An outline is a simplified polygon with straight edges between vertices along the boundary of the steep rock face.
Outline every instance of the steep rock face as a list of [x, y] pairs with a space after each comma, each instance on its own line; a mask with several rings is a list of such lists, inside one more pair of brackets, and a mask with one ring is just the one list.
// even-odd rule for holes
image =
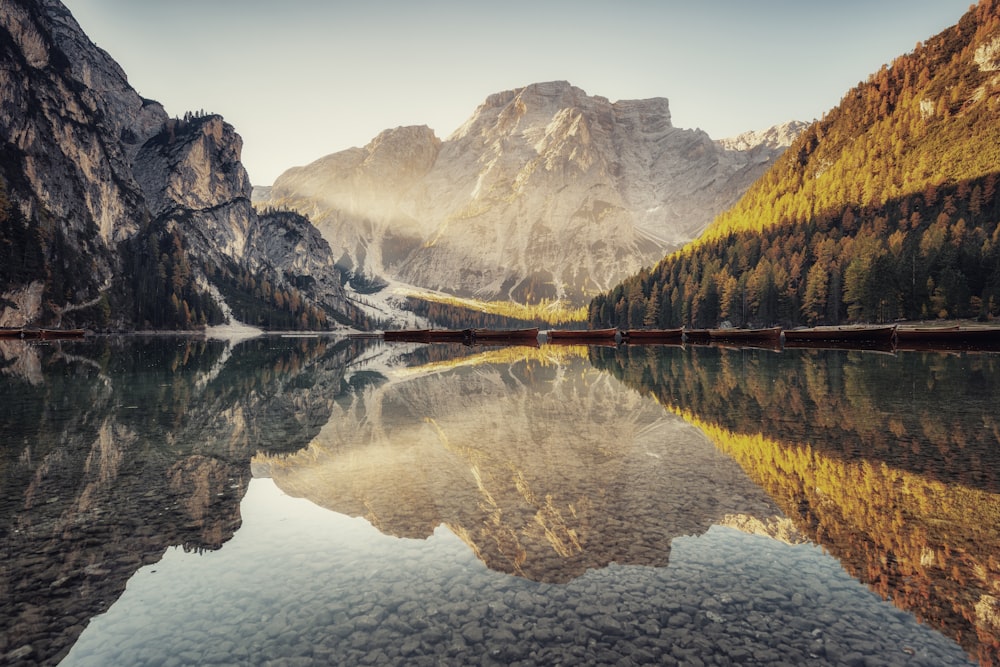
[[[3, 139], [0, 172], [12, 207], [7, 217], [18, 215], [33, 226], [43, 226], [50, 243], [29, 238], [12, 249], [38, 256], [38, 262], [52, 263], [52, 254], [63, 244], [63, 260], [72, 263], [76, 277], [66, 295], [69, 303], [91, 300], [109, 286], [117, 266], [112, 244], [135, 233], [140, 220], [131, 213], [141, 207], [142, 192], [129, 171], [130, 153], [167, 118], [161, 106], [144, 100], [129, 87], [124, 73], [111, 58], [88, 41], [60, 2], [29, 2], [1, 0], [0, 9], [0, 135]], [[32, 310], [4, 313], [3, 324], [23, 324], [38, 316], [42, 310], [43, 271], [37, 271], [0, 285], [1, 297]]]
[[582, 303], [590, 295], [695, 237], [717, 213], [731, 204], [786, 146], [795, 130], [744, 146], [713, 141], [704, 131], [673, 128], [666, 98], [612, 102], [562, 82], [548, 82], [492, 95], [443, 143], [426, 128], [399, 128], [385, 132], [364, 148], [337, 153], [282, 174], [270, 190], [271, 201], [296, 208], [315, 221], [347, 267], [389, 275], [420, 286], [468, 295], [529, 301], [559, 297]]
[[138, 144], [156, 132], [167, 117], [160, 104], [145, 100], [129, 87], [123, 70], [105, 53], [89, 42], [63, 5], [52, 0], [37, 3], [3, 0], [0, 15], [0, 42], [5, 66], [0, 69], [3, 91], [0, 118], [6, 139], [4, 150], [4, 167], [8, 178], [17, 166], [21, 175], [19, 204], [27, 217], [43, 209], [75, 231], [83, 231], [89, 223], [97, 227], [102, 241], [120, 240], [136, 231], [137, 222], [126, 214], [142, 200], [140, 191], [129, 172], [129, 162]]
[[290, 212], [273, 212], [256, 217], [248, 232], [249, 264], [260, 273], [275, 275], [281, 284], [306, 291], [312, 299], [330, 312], [344, 312], [350, 321], [357, 322], [363, 320], [364, 316], [345, 300], [339, 272], [336, 268], [336, 262], [329, 245], [308, 219], [298, 214]]
[[200, 256], [216, 255], [238, 260], [247, 252], [247, 238], [253, 215], [249, 197], [249, 178], [240, 164], [241, 138], [218, 116], [209, 116], [188, 121], [168, 120], [159, 133], [141, 147], [136, 158], [135, 173], [146, 195], [146, 204], [153, 218], [190, 220], [195, 213], [198, 219], [187, 225], [185, 231], [188, 238], [195, 237]]
[[436, 162], [442, 143], [427, 126], [397, 128], [382, 132], [363, 149], [356, 148], [326, 156], [305, 167], [293, 168], [281, 175], [278, 198], [271, 194], [269, 200], [292, 206], [315, 222], [325, 237], [342, 255], [340, 259], [346, 268], [373, 269], [377, 274], [398, 263], [424, 237], [423, 224], [413, 216], [414, 195]]
[[[217, 115], [168, 120], [159, 133], [147, 141], [136, 154], [134, 172], [144, 192], [152, 222], [149, 232], [169, 241], [173, 236], [182, 239], [191, 278], [201, 289], [226, 296], [239, 319], [264, 326], [322, 328], [336, 321], [347, 324], [363, 324], [365, 317], [347, 298], [328, 243], [309, 222], [294, 212], [257, 214], [251, 203], [252, 186], [240, 160], [242, 141], [233, 128]], [[251, 276], [257, 287], [250, 288], [243, 284]], [[143, 321], [156, 316], [146, 313], [136, 319]]]
[[[219, 294], [240, 304], [236, 314], [265, 326], [326, 326], [335, 321], [364, 324], [364, 318], [347, 299], [332, 261], [314, 263], [311, 270], [327, 272], [317, 281], [294, 284], [286, 279], [285, 267], [261, 260], [273, 254], [269, 248], [251, 246], [251, 238], [261, 242], [287, 232], [263, 233], [250, 201], [251, 185], [240, 160], [243, 140], [216, 114], [171, 119], [158, 103], [139, 97], [116, 62], [87, 38], [66, 8], [59, 1], [0, 0], [0, 238], [12, 260], [0, 269], [0, 326], [44, 324], [123, 328], [144, 327], [186, 327], [222, 322], [225, 307]], [[316, 232], [308, 244], [322, 251], [323, 241]], [[322, 296], [311, 292], [311, 284], [324, 284]], [[263, 268], [266, 272], [250, 281], [248, 275]], [[299, 237], [311, 232], [297, 228]]]

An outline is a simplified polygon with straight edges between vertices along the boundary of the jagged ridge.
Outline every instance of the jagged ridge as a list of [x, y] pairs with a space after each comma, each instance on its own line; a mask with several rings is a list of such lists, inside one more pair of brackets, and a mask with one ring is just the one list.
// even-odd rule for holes
[[718, 212], [729, 206], [783, 150], [802, 124], [793, 124], [763, 142], [737, 145], [715, 142], [704, 131], [673, 128], [666, 98], [610, 102], [563, 82], [547, 82], [489, 96], [464, 125], [442, 142], [427, 127], [405, 127], [383, 132], [366, 146], [328, 155], [307, 166], [290, 169], [278, 178], [269, 192], [271, 203], [292, 207], [311, 218], [339, 254], [341, 265], [464, 296], [532, 302], [560, 297], [581, 305], [591, 295], [696, 236]]

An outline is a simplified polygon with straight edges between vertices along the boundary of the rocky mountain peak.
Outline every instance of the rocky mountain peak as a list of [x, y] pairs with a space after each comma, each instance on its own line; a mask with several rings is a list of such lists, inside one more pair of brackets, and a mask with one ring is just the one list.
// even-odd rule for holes
[[428, 126], [424, 125], [403, 127], [383, 131], [365, 147], [365, 157], [363, 163], [363, 169], [370, 179], [401, 183], [412, 180], [427, 173], [433, 166], [439, 152], [442, 142]]
[[448, 141], [459, 141], [468, 136], [478, 136], [486, 139], [499, 133], [512, 134], [545, 126], [549, 121], [561, 112], [588, 105], [590, 99], [608, 101], [601, 98], [589, 98], [584, 91], [564, 81], [544, 82], [490, 95], [475, 111], [469, 119], [449, 137]]
[[800, 121], [790, 121], [761, 130], [744, 132], [734, 137], [725, 138], [718, 140], [718, 144], [727, 150], [738, 151], [747, 151], [760, 147], [781, 150], [787, 148], [810, 124]]
[[700, 131], [674, 128], [667, 98], [610, 102], [563, 81], [543, 82], [491, 95], [443, 142], [432, 141], [428, 129], [400, 128], [383, 133], [364, 148], [328, 155], [307, 166], [290, 169], [277, 179], [270, 193], [271, 201], [309, 215], [341, 257], [341, 264], [354, 269], [460, 295], [520, 301], [563, 299], [582, 305], [595, 292], [695, 237], [721, 209], [733, 203], [783, 148], [726, 148]]

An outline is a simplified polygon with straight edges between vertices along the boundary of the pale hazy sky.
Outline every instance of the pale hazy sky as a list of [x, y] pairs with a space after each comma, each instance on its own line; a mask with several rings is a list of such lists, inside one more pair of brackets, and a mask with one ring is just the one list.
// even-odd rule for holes
[[846, 91], [895, 57], [913, 50], [915, 44], [958, 22], [971, 0], [755, 0], [556, 0], [507, 0], [485, 4], [470, 0], [268, 0], [64, 0], [87, 34], [122, 65], [140, 95], [160, 101], [171, 116], [201, 109], [222, 114], [244, 139], [243, 161], [255, 185], [268, 185], [286, 169], [353, 146], [363, 146], [384, 129], [407, 125], [429, 125], [442, 140], [459, 127], [488, 95], [542, 81], [566, 80], [591, 94], [615, 100], [669, 97], [674, 127], [703, 129], [715, 139], [793, 119], [812, 121], [837, 104]]

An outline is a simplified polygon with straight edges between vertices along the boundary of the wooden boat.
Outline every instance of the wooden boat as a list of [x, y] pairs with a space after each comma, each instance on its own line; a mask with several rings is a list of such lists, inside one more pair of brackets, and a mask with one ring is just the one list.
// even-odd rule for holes
[[423, 329], [421, 330], [388, 330], [383, 333], [383, 338], [385, 341], [404, 342], [430, 342], [430, 330]]
[[887, 344], [891, 345], [896, 330], [895, 326], [847, 326], [843, 327], [820, 327], [785, 330], [783, 333], [785, 344], [793, 346], [802, 344], [807, 345], [819, 343], [829, 343], [844, 344], [848, 346]]
[[769, 327], [771, 328], [747, 329], [710, 329], [708, 333], [712, 341], [739, 342], [780, 342], [781, 332], [781, 327]]
[[903, 347], [919, 346], [923, 348], [931, 349], [938, 347], [997, 348], [1000, 344], [1000, 327], [994, 326], [979, 326], [965, 327], [956, 325], [944, 327], [901, 327], [896, 329], [896, 340], [898, 346]]
[[512, 341], [536, 341], [539, 333], [539, 328], [535, 327], [531, 328], [508, 330], [478, 329], [471, 330], [471, 341], [480, 343], [488, 341], [497, 341], [501, 342]]
[[19, 327], [0, 327], [0, 339], [21, 338], [22, 333], [22, 329]]
[[604, 342], [615, 341], [618, 332], [618, 328], [609, 328], [605, 329], [571, 330], [551, 330], [547, 332], [547, 342], [572, 342], [577, 343]]
[[683, 338], [683, 328], [676, 328], [674, 329], [642, 329], [626, 330], [622, 332], [622, 341], [628, 343], [681, 343]]
[[906, 340], [922, 340], [927, 339], [931, 340], [950, 337], [961, 330], [960, 325], [949, 325], [951, 326], [933, 327], [898, 327], [896, 332], [897, 334], [897, 339]]
[[683, 339], [685, 343], [698, 344], [707, 344], [711, 342], [710, 329], [683, 329]]
[[39, 329], [39, 338], [48, 339], [83, 338], [86, 333], [84, 329]]
[[430, 330], [428, 333], [429, 342], [450, 342], [469, 343], [472, 341], [473, 333], [471, 329], [464, 329], [462, 330]]

